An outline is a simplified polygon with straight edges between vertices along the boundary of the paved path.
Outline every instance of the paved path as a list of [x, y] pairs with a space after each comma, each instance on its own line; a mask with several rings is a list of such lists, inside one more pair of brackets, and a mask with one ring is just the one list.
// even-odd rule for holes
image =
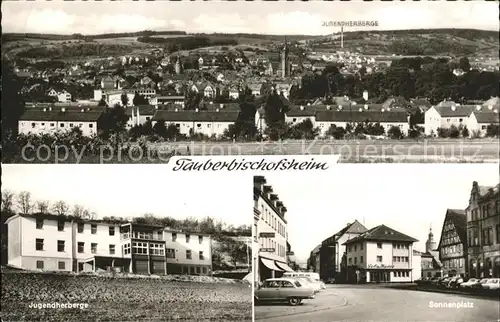
[[[325, 291], [319, 292], [314, 300], [305, 300], [301, 306], [293, 307], [283, 304], [265, 304], [255, 306], [255, 319], [262, 321], [274, 321], [278, 322], [291, 321], [299, 322], [314, 321], [324, 322], [335, 321], [415, 321], [428, 322], [432, 321], [463, 322], [499, 321], [499, 304], [498, 299], [491, 299], [472, 297], [462, 295], [433, 293], [417, 291], [393, 289], [369, 285], [363, 286], [329, 285]], [[454, 303], [469, 307], [442, 307]], [[441, 307], [430, 307], [436, 305]]]

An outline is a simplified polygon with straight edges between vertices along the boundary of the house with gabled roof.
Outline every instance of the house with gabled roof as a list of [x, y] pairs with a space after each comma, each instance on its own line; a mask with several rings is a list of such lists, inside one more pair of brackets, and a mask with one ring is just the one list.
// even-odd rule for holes
[[420, 260], [420, 255], [414, 253], [413, 244], [418, 240], [385, 225], [379, 225], [356, 236], [344, 242], [346, 249], [346, 255], [343, 264], [346, 268], [347, 281], [353, 283], [370, 283], [413, 282], [421, 277], [420, 269], [421, 265]]
[[166, 125], [173, 124], [179, 129], [179, 133], [190, 136], [190, 135], [201, 134], [211, 137], [212, 136], [222, 136], [227, 129], [237, 121], [239, 115], [239, 111], [228, 111], [219, 109], [203, 111], [198, 109], [192, 110], [182, 110], [177, 108], [174, 110], [158, 110], [155, 114], [152, 120], [154, 124], [159, 121], [163, 121]]
[[79, 128], [84, 136], [90, 136], [97, 135], [103, 113], [103, 110], [98, 108], [94, 109], [86, 108], [77, 109], [69, 107], [50, 107], [26, 109], [18, 121], [19, 133], [28, 135], [31, 134], [35, 135], [54, 134], [57, 132], [65, 132], [70, 131], [74, 128]]
[[354, 222], [346, 224], [342, 229], [331, 236], [322, 241], [319, 251], [319, 270], [320, 278], [325, 281], [332, 279], [336, 280], [337, 282], [343, 280], [346, 272], [342, 273], [342, 269], [341, 264], [342, 258], [346, 251], [346, 247], [342, 244], [350, 239], [355, 237], [362, 233], [366, 232], [367, 228], [356, 219]]
[[437, 249], [439, 253], [439, 259], [443, 265], [443, 274], [449, 276], [468, 276], [467, 259], [467, 219], [465, 210], [459, 209], [447, 209], [442, 228], [439, 244]]

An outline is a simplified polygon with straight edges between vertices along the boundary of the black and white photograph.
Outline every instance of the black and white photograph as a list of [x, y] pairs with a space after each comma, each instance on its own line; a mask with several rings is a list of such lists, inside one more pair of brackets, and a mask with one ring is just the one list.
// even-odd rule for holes
[[203, 155], [340, 154], [343, 163], [390, 162], [450, 162], [499, 163], [499, 106], [498, 6], [495, 1], [352, 2], [292, 2], [162, 1], [90, 1], [78, 2], [56, 1], [3, 1], [2, 9], [2, 162], [7, 163], [166, 163], [174, 155]]
[[252, 321], [252, 252], [251, 219], [244, 209], [250, 209], [251, 202], [238, 187], [245, 188], [234, 179], [209, 176], [169, 173], [160, 165], [4, 165], [2, 176], [1, 231], [1, 321]]
[[338, 164], [328, 175], [271, 173], [254, 176], [253, 189], [254, 236], [253, 259], [255, 321], [423, 321], [495, 321], [499, 318], [500, 274], [500, 208], [498, 166], [485, 164], [393, 164], [372, 164], [358, 165]]

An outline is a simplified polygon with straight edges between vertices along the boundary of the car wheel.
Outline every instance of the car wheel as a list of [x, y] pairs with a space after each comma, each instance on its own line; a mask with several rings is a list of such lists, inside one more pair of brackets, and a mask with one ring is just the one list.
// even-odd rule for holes
[[292, 306], [296, 306], [296, 305], [300, 304], [300, 299], [298, 298], [293, 297], [288, 299], [288, 303]]

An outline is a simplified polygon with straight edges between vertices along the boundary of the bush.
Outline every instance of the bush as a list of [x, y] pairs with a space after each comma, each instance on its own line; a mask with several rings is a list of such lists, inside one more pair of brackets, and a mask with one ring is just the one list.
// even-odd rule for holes
[[404, 137], [404, 136], [401, 130], [398, 126], [392, 126], [388, 131], [388, 135], [393, 139], [400, 139]]
[[460, 129], [454, 125], [451, 125], [450, 129], [449, 127], [449, 137], [452, 138], [458, 138], [460, 135]]

